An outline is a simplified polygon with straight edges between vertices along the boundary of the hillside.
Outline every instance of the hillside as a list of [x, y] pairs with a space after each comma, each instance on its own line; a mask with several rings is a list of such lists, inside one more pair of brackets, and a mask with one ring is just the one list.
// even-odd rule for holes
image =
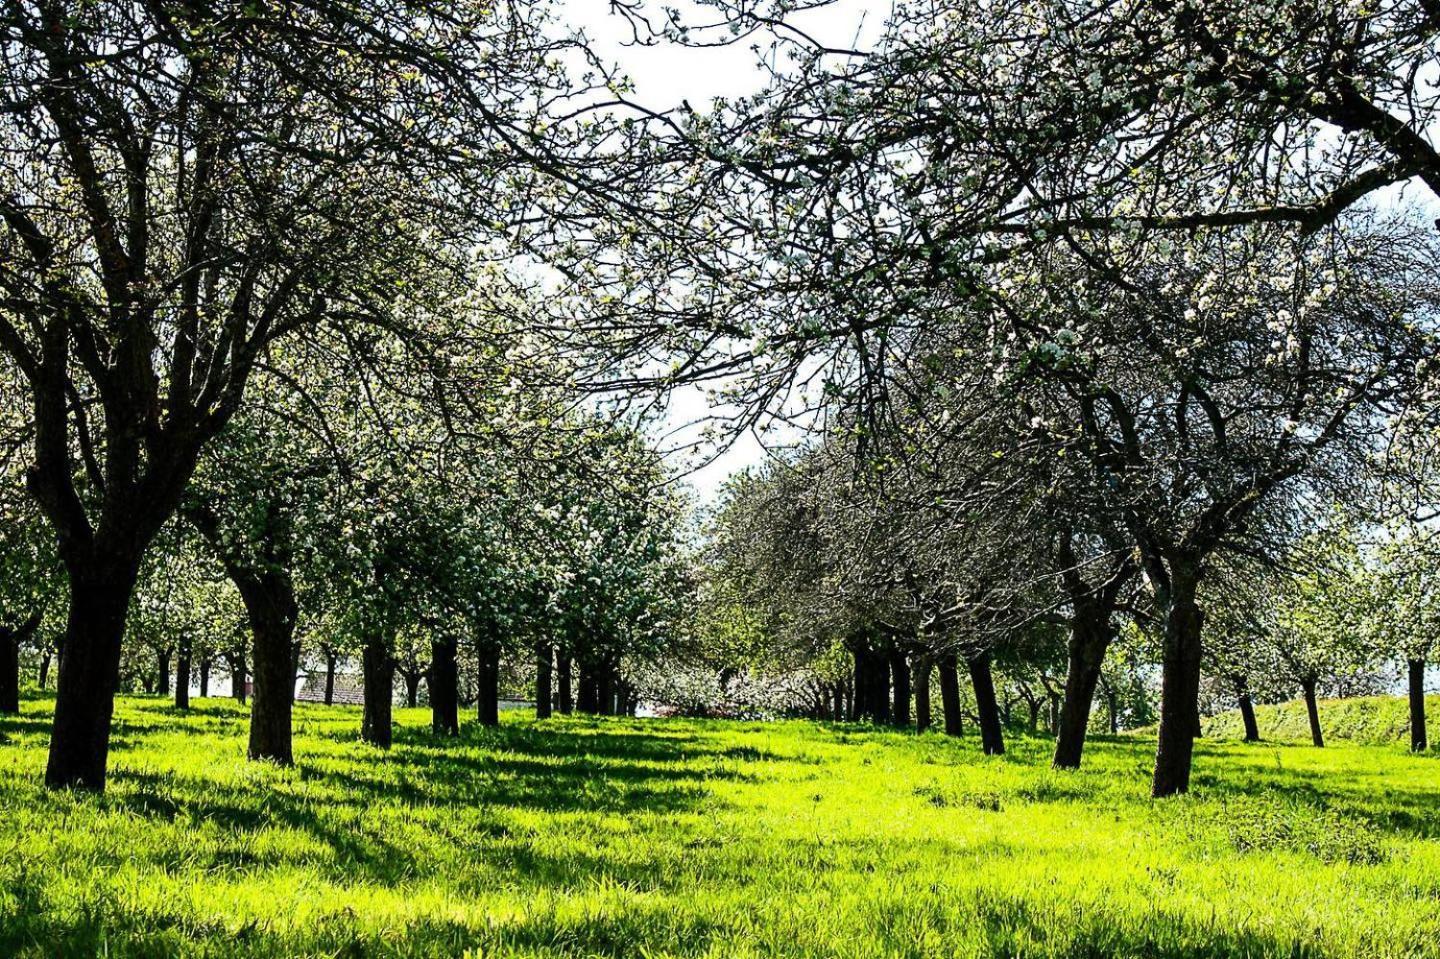
[[106, 796], [55, 794], [40, 787], [51, 701], [26, 700], [21, 717], [0, 719], [0, 878], [0, 955], [7, 957], [456, 957], [894, 957], [902, 959], [1295, 957], [1433, 957], [1440, 933], [1440, 760], [1344, 743], [1325, 751], [1200, 742], [1192, 795], [1155, 803], [1147, 797], [1153, 744], [1133, 737], [1097, 738], [1078, 773], [1051, 772], [1048, 739], [1014, 739], [1005, 757], [983, 757], [974, 740], [817, 723], [505, 717], [498, 730], [468, 726], [456, 741], [433, 738], [425, 711], [399, 710], [395, 748], [386, 753], [357, 741], [358, 710], [299, 704], [294, 770], [245, 762], [245, 710], [226, 700], [202, 700], [186, 715], [155, 698], [119, 700], [111, 787]]
[[[1409, 729], [1408, 701], [1403, 697], [1380, 696], [1320, 701], [1321, 726], [1327, 741], [1334, 740], [1369, 745], [1408, 743]], [[1297, 699], [1283, 704], [1256, 706], [1257, 723], [1262, 740], [1310, 742], [1310, 734], [1304, 701]], [[1244, 730], [1238, 710], [1205, 719], [1204, 730], [1207, 737], [1222, 739], [1243, 739]], [[1440, 744], [1440, 696], [1428, 696], [1426, 701], [1431, 744]]]

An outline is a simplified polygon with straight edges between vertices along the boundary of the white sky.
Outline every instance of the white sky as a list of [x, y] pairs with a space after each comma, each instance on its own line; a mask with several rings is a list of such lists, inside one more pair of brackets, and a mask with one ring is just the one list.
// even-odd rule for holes
[[[769, 37], [758, 35], [729, 47], [691, 48], [670, 44], [643, 47], [626, 44], [631, 35], [624, 20], [610, 12], [609, 0], [560, 0], [568, 24], [583, 30], [598, 53], [615, 64], [635, 82], [635, 99], [651, 109], [664, 110], [686, 101], [701, 111], [716, 97], [736, 98], [758, 91], [767, 78], [751, 45], [768, 46]], [[890, 0], [836, 0], [829, 6], [795, 15], [791, 22], [828, 47], [865, 49], [880, 30], [890, 10]], [[686, 470], [713, 456], [713, 460], [695, 471], [689, 478], [704, 504], [712, 501], [721, 483], [731, 473], [762, 460], [766, 453], [757, 439], [745, 436], [726, 450], [706, 450], [676, 459], [676, 466]], [[693, 388], [678, 391], [671, 402], [664, 446], [682, 446], [698, 437], [698, 429], [686, 426], [704, 419], [710, 409], [703, 389]], [[685, 0], [667, 0], [700, 23], [715, 19], [712, 11], [699, 11]], [[659, 2], [652, 2], [649, 12], [653, 23], [663, 22], [664, 14]]]

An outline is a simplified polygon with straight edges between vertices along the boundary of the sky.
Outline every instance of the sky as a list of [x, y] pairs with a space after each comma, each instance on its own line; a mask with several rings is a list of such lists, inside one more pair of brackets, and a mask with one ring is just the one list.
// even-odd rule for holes
[[[610, 0], [561, 0], [566, 23], [584, 31], [594, 50], [617, 65], [635, 84], [634, 100], [652, 109], [663, 110], [687, 101], [697, 110], [703, 110], [716, 97], [736, 98], [758, 91], [768, 79], [751, 45], [768, 45], [768, 37], [756, 36], [729, 47], [693, 48], [670, 44], [639, 46], [627, 43], [632, 33], [622, 18], [610, 12]], [[795, 15], [791, 22], [826, 46], [865, 49], [882, 27], [890, 8], [889, 0], [836, 0], [827, 6]], [[712, 502], [727, 475], [765, 460], [766, 450], [754, 436], [744, 436], [725, 449], [706, 448], [672, 456], [675, 467], [685, 471], [702, 504]], [[704, 390], [688, 387], [674, 393], [665, 424], [656, 431], [663, 448], [691, 446], [710, 408]], [[686, 0], [667, 0], [686, 16], [714, 20]], [[649, 12], [655, 22], [664, 15], [660, 3], [651, 1]]]

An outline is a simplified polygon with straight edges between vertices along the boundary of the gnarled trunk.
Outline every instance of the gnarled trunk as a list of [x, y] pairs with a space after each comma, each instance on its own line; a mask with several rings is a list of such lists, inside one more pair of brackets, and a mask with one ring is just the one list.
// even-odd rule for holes
[[1152, 796], [1158, 798], [1188, 792], [1195, 737], [1198, 731], [1198, 707], [1202, 649], [1203, 614], [1196, 601], [1199, 573], [1190, 566], [1174, 563], [1171, 568], [1171, 581], [1165, 605], [1161, 694], [1161, 710], [1156, 757], [1152, 783]]
[[553, 666], [554, 652], [551, 644], [543, 641], [536, 644], [535, 651], [537, 668], [535, 694], [537, 720], [551, 717], [553, 710]]
[[366, 637], [362, 652], [362, 669], [364, 688], [364, 703], [361, 736], [362, 740], [385, 749], [390, 748], [393, 740], [392, 711], [394, 666], [387, 637], [377, 632]]
[[1072, 621], [1068, 647], [1068, 663], [1065, 690], [1056, 725], [1056, 742], [1052, 765], [1056, 768], [1080, 768], [1091, 712], [1104, 658], [1113, 636], [1108, 610], [1094, 610], [1087, 604], [1078, 604]]
[[1302, 687], [1313, 746], [1324, 747], [1325, 744], [1318, 711], [1318, 702], [1316, 692], [1318, 682], [1314, 679], [1307, 679], [1302, 681]]
[[1410, 659], [1408, 663], [1408, 689], [1411, 739], [1411, 751], [1422, 752], [1428, 749], [1428, 739], [1426, 719], [1426, 708], [1424, 682], [1426, 665], [1424, 659]]
[[987, 755], [1002, 755], [1004, 751], [1003, 731], [991, 667], [991, 654], [985, 651], [969, 660], [969, 671], [977, 706], [977, 715], [980, 728], [983, 752]]
[[291, 578], [284, 570], [245, 570], [232, 568], [230, 572], [246, 608], [253, 639], [253, 694], [248, 755], [253, 760], [268, 760], [284, 765], [292, 764], [292, 707], [296, 677], [293, 641], [298, 610]]
[[76, 788], [100, 791], [105, 787], [113, 699], [118, 687], [121, 648], [126, 616], [138, 572], [138, 555], [133, 561], [102, 564], [70, 565], [69, 592], [70, 603], [59, 674], [53, 728], [45, 781], [50, 788]]
[[947, 654], [940, 659], [938, 664], [944, 731], [946, 735], [958, 737], [963, 734], [963, 714], [960, 700], [957, 657], [953, 654]]
[[459, 732], [458, 706], [459, 702], [457, 657], [458, 643], [454, 637], [442, 637], [432, 641], [432, 659], [430, 671], [430, 700], [432, 715], [432, 732], [441, 736], [456, 736]]

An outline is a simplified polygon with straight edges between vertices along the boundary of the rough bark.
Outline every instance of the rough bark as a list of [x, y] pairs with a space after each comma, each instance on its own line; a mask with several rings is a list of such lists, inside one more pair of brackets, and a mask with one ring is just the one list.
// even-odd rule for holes
[[287, 572], [279, 569], [245, 570], [231, 568], [231, 576], [246, 608], [253, 641], [253, 689], [248, 757], [253, 760], [266, 760], [285, 765], [292, 764], [292, 709], [295, 681], [293, 640], [298, 611], [292, 582]]
[[1066, 684], [1057, 722], [1055, 751], [1052, 762], [1054, 768], [1080, 768], [1091, 712], [1104, 658], [1113, 636], [1108, 609], [1096, 610], [1082, 603], [1077, 606], [1070, 630]]
[[536, 719], [549, 719], [553, 711], [553, 670], [554, 650], [550, 643], [544, 641], [537, 643], [535, 652], [537, 669], [535, 691]]
[[1425, 752], [1428, 748], [1428, 737], [1426, 719], [1426, 708], [1424, 683], [1426, 665], [1424, 659], [1410, 659], [1408, 663], [1408, 688], [1411, 742], [1411, 750], [1415, 752]]
[[1302, 687], [1313, 746], [1324, 747], [1325, 743], [1318, 711], [1317, 688], [1317, 681], [1313, 679], [1302, 680]]
[[390, 748], [393, 740], [392, 715], [394, 664], [386, 637], [377, 633], [367, 637], [362, 652], [362, 669], [364, 688], [364, 704], [361, 735], [362, 740], [382, 748]]
[[482, 641], [477, 647], [477, 718], [482, 726], [497, 726], [499, 722], [498, 710], [499, 694], [500, 648], [498, 644], [492, 641]]
[[190, 708], [190, 693], [192, 658], [192, 641], [187, 635], [179, 641], [177, 649], [175, 693], [174, 703], [177, 709], [186, 710]]
[[433, 641], [430, 674], [430, 700], [432, 715], [432, 732], [440, 736], [456, 736], [459, 732], [458, 708], [459, 704], [457, 659], [458, 643], [454, 637], [442, 637]]
[[1152, 783], [1152, 797], [1159, 798], [1188, 792], [1195, 737], [1198, 731], [1198, 705], [1202, 649], [1201, 640], [1204, 616], [1196, 601], [1198, 571], [1176, 562], [1171, 568], [1171, 580], [1164, 605], [1164, 624], [1160, 719], [1156, 757]]
[[125, 619], [138, 572], [138, 555], [133, 562], [69, 564], [69, 609], [58, 682], [53, 728], [45, 781], [49, 788], [75, 788], [100, 791], [105, 787], [113, 699], [117, 690]]
[[991, 655], [987, 651], [969, 660], [969, 671], [977, 706], [977, 715], [981, 733], [982, 749], [986, 755], [1002, 755], [1005, 751], [1002, 726], [991, 666]]
[[913, 681], [915, 705], [915, 724], [918, 732], [925, 732], [932, 725], [930, 686], [932, 663], [928, 656], [917, 654], [914, 658], [913, 671]]
[[581, 712], [592, 714], [598, 712], [599, 698], [598, 681], [593, 667], [586, 662], [580, 661], [578, 671], [578, 685], [576, 701], [576, 709]]
[[960, 699], [957, 657], [953, 654], [947, 654], [939, 660], [938, 664], [944, 731], [946, 735], [958, 737], [963, 734], [963, 716]]
[[199, 674], [199, 694], [200, 698], [207, 698], [209, 694], [210, 671], [212, 661], [210, 657], [206, 656], [201, 658]]

